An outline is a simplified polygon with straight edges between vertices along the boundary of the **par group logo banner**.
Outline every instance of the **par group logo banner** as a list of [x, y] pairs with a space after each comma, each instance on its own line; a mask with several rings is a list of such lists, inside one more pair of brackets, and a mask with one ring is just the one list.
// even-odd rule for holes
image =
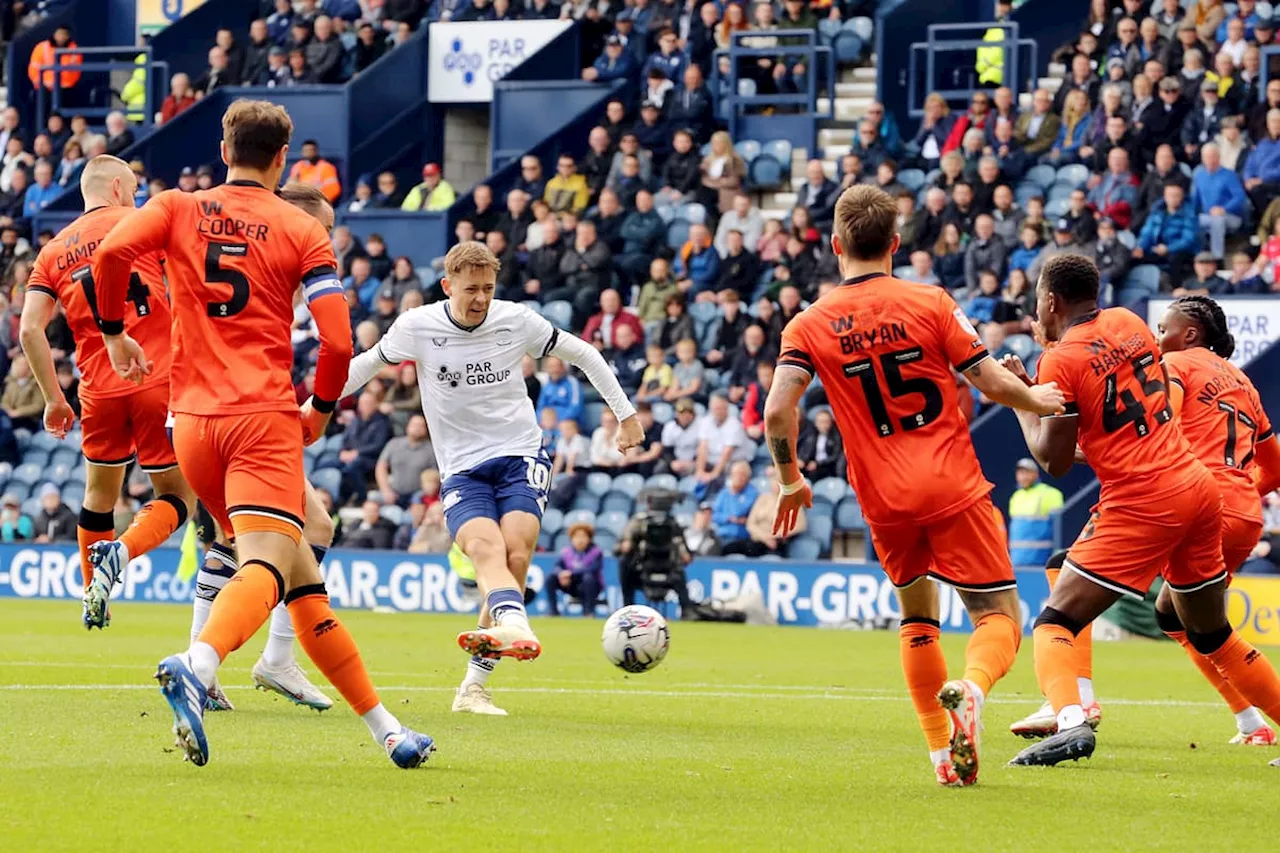
[[431, 24], [428, 33], [428, 93], [431, 103], [487, 103], [493, 100], [493, 82], [501, 79], [571, 26], [573, 21], [559, 20], [533, 20], [529, 21], [488, 21]]
[[[1215, 297], [1226, 315], [1229, 331], [1236, 339], [1236, 350], [1229, 361], [1242, 368], [1263, 352], [1280, 337], [1280, 301], [1272, 298], [1238, 297]], [[1149, 325], [1154, 331], [1172, 300], [1165, 298], [1148, 299], [1147, 316]]]

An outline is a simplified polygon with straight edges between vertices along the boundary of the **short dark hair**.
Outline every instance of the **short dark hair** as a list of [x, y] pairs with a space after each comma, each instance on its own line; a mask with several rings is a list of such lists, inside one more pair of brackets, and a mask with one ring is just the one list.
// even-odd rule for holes
[[843, 250], [857, 260], [870, 260], [883, 257], [889, 250], [896, 230], [897, 209], [896, 202], [886, 193], [877, 187], [868, 185], [855, 185], [842, 193], [836, 204], [834, 218], [834, 233], [839, 237]]
[[1100, 287], [1099, 271], [1094, 261], [1081, 255], [1063, 254], [1050, 258], [1043, 266], [1041, 277], [1048, 287], [1049, 292], [1056, 295], [1068, 304], [1077, 304], [1097, 300]]

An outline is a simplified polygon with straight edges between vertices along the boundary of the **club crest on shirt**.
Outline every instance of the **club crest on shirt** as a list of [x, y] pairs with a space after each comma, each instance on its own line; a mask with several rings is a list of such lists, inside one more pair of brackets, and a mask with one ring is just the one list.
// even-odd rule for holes
[[431, 338], [432, 344], [436, 347], [444, 347], [447, 342], [447, 338], [436, 338]]

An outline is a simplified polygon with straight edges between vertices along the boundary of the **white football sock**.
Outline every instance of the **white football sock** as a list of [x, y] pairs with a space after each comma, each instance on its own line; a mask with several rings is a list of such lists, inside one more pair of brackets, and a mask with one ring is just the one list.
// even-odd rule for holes
[[935, 767], [943, 763], [951, 761], [951, 753], [949, 748], [942, 748], [942, 749], [930, 751], [929, 755], [932, 762]]
[[399, 733], [402, 727], [398, 719], [387, 710], [380, 702], [373, 709], [360, 716], [367, 726], [376, 743], [382, 746], [390, 735]]
[[289, 666], [294, 660], [293, 646], [295, 635], [287, 606], [282, 601], [273, 609], [270, 621], [268, 639], [262, 654], [262, 660], [269, 668], [278, 670]]
[[972, 690], [976, 697], [979, 710], [983, 708], [985, 704], [985, 694], [981, 688], [975, 683], [967, 679], [963, 681]]
[[1258, 709], [1255, 707], [1251, 706], [1235, 714], [1238, 730], [1240, 733], [1248, 735], [1264, 725], [1265, 721]]
[[1086, 719], [1082, 706], [1077, 704], [1066, 706], [1057, 712], [1058, 731], [1062, 732], [1085, 724]]
[[1096, 702], [1092, 681], [1090, 678], [1078, 677], [1077, 680], [1082, 705], [1087, 706]]
[[194, 642], [188, 650], [188, 655], [192, 671], [206, 688], [215, 681], [217, 670], [221, 661], [215, 649], [207, 643], [199, 642]]
[[473, 656], [470, 660], [461, 687], [464, 690], [473, 683], [483, 687], [487, 686], [487, 681], [498, 663], [498, 658], [485, 658], [478, 656]]

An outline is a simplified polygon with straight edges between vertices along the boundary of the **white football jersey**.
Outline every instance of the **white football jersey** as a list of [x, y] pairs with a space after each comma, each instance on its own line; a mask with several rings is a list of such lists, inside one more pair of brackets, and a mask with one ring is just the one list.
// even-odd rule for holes
[[445, 300], [402, 313], [375, 347], [380, 357], [390, 365], [410, 360], [416, 363], [423, 408], [442, 478], [474, 468], [490, 460], [506, 456], [535, 457], [541, 447], [542, 433], [526, 389], [521, 363], [525, 353], [539, 360], [553, 349], [560, 333], [548, 321], [522, 304], [494, 299], [485, 320], [476, 327], [465, 327], [454, 320]]

